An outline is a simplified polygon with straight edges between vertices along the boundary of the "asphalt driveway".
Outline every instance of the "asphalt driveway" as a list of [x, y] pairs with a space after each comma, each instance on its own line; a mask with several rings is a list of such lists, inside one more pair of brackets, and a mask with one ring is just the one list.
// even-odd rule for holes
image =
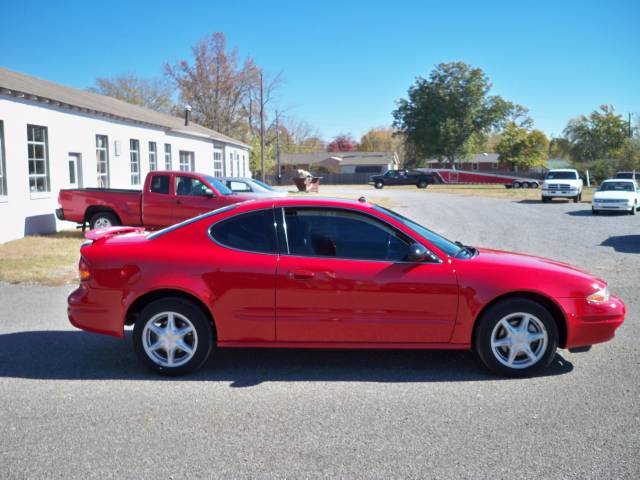
[[473, 245], [523, 251], [577, 264], [608, 280], [613, 291], [625, 300], [630, 314], [614, 340], [581, 355], [561, 351], [544, 377], [510, 381], [490, 376], [468, 352], [219, 350], [198, 374], [182, 379], [162, 379], [144, 370], [134, 358], [129, 337], [124, 341], [78, 331], [68, 324], [65, 312], [67, 288], [0, 285], [0, 476], [4, 478], [74, 478], [263, 477], [438, 478], [638, 478], [640, 474], [640, 355], [639, 346], [640, 216], [607, 215], [591, 217], [589, 204], [515, 202], [499, 199], [458, 196], [421, 191], [362, 188], [367, 197], [390, 196], [402, 206], [398, 210], [449, 237]]

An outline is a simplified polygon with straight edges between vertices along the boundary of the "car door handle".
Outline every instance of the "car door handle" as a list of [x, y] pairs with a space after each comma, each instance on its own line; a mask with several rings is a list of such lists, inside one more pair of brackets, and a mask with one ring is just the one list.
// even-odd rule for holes
[[302, 280], [305, 279], [310, 279], [314, 277], [315, 273], [311, 271], [305, 270], [296, 270], [291, 272], [290, 271], [290, 276], [294, 279]]

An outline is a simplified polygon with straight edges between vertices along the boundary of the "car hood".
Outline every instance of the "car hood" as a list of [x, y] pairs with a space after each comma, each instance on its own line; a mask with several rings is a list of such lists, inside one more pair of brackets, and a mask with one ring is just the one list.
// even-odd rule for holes
[[616, 191], [603, 191], [594, 193], [594, 199], [628, 199], [634, 197], [634, 192]]
[[579, 280], [583, 280], [591, 283], [595, 282], [600, 283], [604, 286], [607, 283], [596, 277], [589, 272], [566, 263], [561, 262], [537, 256], [519, 253], [490, 249], [478, 249], [480, 254], [471, 261], [493, 267], [497, 267], [520, 268], [524, 270], [532, 272], [537, 271], [556, 275], [558, 274], [571, 276]]

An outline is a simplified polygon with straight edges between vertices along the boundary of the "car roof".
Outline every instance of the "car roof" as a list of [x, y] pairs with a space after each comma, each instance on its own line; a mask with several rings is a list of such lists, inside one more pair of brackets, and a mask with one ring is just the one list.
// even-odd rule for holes
[[637, 182], [633, 179], [619, 178], [611, 178], [602, 182], [602, 183], [609, 182], [622, 182], [635, 183]]
[[575, 169], [550, 169], [549, 172], [577, 172], [577, 170]]

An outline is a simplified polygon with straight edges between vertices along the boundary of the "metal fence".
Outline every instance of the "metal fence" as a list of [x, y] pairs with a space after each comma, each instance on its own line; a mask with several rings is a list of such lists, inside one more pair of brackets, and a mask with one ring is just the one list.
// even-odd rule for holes
[[[320, 178], [320, 184], [331, 185], [341, 185], [356, 184], [361, 185], [368, 184], [370, 177], [375, 174], [369, 173], [323, 173], [318, 175]], [[282, 185], [293, 185], [293, 181], [292, 177], [282, 177], [280, 183]], [[266, 175], [266, 182], [272, 185], [277, 185], [275, 177], [271, 175]]]

